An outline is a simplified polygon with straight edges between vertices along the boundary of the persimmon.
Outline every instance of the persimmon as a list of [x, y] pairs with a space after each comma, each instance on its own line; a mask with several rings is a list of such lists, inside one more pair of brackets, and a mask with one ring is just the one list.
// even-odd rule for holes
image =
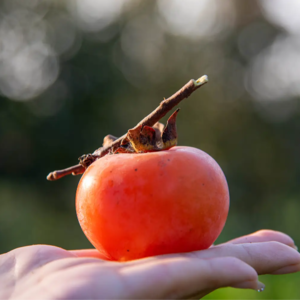
[[158, 121], [169, 112], [169, 111], [201, 86], [209, 81], [205, 75], [196, 80], [190, 80], [184, 87], [167, 99], [164, 99], [156, 109], [125, 134], [119, 138], [109, 135], [104, 138], [103, 145], [91, 154], [82, 155], [79, 159], [79, 164], [69, 168], [52, 172], [47, 176], [47, 180], [56, 180], [69, 174], [76, 175], [84, 173], [79, 183], [76, 195], [76, 211], [81, 226], [88, 239], [102, 254], [103, 258], [119, 261], [124, 261], [161, 254], [174, 253], [206, 249], [216, 240], [224, 225], [227, 217], [229, 206], [229, 194], [226, 179], [221, 169], [214, 159], [204, 152], [198, 149], [189, 147], [177, 147], [177, 140], [176, 119], [179, 109], [172, 114], [165, 126]]
[[76, 195], [76, 211], [81, 226], [85, 234], [90, 241], [108, 260], [124, 261], [161, 254], [191, 251], [205, 249], [212, 245], [222, 230], [227, 217], [229, 206], [229, 193], [226, 179], [221, 169], [214, 159], [204, 152], [198, 149], [190, 147], [174, 147], [168, 150], [144, 153], [108, 155], [96, 161], [87, 168], [80, 181]]

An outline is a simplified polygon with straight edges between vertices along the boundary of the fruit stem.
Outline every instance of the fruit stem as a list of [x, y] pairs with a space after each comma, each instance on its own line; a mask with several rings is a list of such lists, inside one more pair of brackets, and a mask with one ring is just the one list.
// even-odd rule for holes
[[207, 83], [209, 80], [207, 75], [203, 75], [203, 76], [196, 80], [194, 83], [196, 86], [201, 86]]
[[[179, 104], [183, 100], [189, 97], [193, 92], [208, 82], [208, 76], [204, 75], [196, 80], [192, 79], [182, 87], [182, 88], [167, 99], [164, 99], [157, 108], [137, 124], [133, 129], [135, 129], [141, 125], [146, 126], [153, 126], [162, 118], [174, 107]], [[68, 168], [50, 173], [46, 178], [51, 181], [59, 179], [65, 176], [70, 174], [75, 175], [83, 174], [86, 168], [80, 164]], [[122, 136], [111, 143], [110, 145], [98, 148], [92, 155], [94, 155], [98, 158], [102, 157], [120, 147], [122, 140], [127, 137], [127, 133]]]
[[[183, 99], [187, 98], [196, 90], [208, 82], [208, 77], [209, 76], [205, 75], [196, 80], [191, 79], [191, 80], [178, 91], [167, 99], [164, 99], [157, 108], [137, 124], [132, 130], [135, 129], [141, 125], [146, 126], [152, 126], [156, 123], [162, 118], [174, 107], [180, 103]], [[107, 154], [111, 149], [113, 150], [117, 149], [120, 145], [121, 141], [125, 138], [127, 134], [125, 134], [116, 140], [110, 145], [106, 147], [102, 147], [93, 152], [101, 157]]]
[[78, 165], [73, 166], [65, 169], [52, 172], [47, 176], [47, 180], [52, 181], [57, 180], [67, 175], [73, 174], [71, 175], [77, 175], [82, 174], [85, 170], [85, 169], [82, 165], [78, 164]]

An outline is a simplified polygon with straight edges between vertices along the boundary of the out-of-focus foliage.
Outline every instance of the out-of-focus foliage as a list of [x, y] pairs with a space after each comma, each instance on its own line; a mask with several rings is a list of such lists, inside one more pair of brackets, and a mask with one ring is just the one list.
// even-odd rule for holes
[[[81, 154], [91, 152], [101, 145], [103, 136], [107, 134], [121, 135], [157, 106], [161, 100], [176, 91], [191, 78], [207, 74], [211, 82], [182, 103], [178, 119], [179, 143], [201, 148], [217, 160], [226, 174], [231, 194], [231, 207], [229, 217], [219, 242], [265, 228], [285, 231], [300, 243], [299, 229], [300, 135], [299, 101], [300, 91], [300, 2], [296, 0], [184, 0], [159, 0], [155, 1], [127, 0], [102, 1], [86, 0], [53, 1], [49, 0], [1, 0], [0, 5], [0, 249], [3, 253], [16, 247], [39, 243], [54, 244], [68, 249], [90, 247], [77, 222], [74, 206], [75, 192], [79, 177], [68, 177], [55, 182], [48, 182], [45, 178], [48, 172], [75, 164]], [[260, 278], [268, 287], [258, 298], [300, 298], [299, 284], [300, 277], [296, 275]], [[258, 293], [225, 289], [212, 294], [206, 298], [257, 298]]]

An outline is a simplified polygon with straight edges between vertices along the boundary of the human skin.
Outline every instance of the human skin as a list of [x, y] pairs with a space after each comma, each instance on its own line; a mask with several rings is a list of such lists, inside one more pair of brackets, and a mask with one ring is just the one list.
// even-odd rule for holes
[[0, 255], [0, 299], [144, 299], [182, 299], [193, 298], [198, 299], [218, 288], [229, 287], [258, 290], [264, 286], [258, 281], [258, 275], [265, 274], [286, 274], [300, 271], [300, 256], [291, 238], [283, 233], [267, 230], [263, 230], [250, 235], [238, 238], [217, 246], [213, 246], [206, 250], [185, 253], [156, 256], [122, 263], [103, 260], [97, 250], [93, 249], [68, 251], [54, 246], [40, 245], [29, 246], [15, 249], [7, 253]]

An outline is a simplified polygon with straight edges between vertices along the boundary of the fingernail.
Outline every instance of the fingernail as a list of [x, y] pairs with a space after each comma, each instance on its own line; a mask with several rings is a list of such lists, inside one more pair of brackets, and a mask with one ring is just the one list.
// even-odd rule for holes
[[293, 245], [293, 248], [297, 251], [298, 251], [298, 247], [295, 245]]
[[257, 291], [260, 292], [264, 291], [265, 287], [265, 283], [264, 285], [263, 283], [258, 281], [257, 284]]
[[253, 281], [243, 281], [245, 282], [241, 282], [234, 285], [231, 287], [246, 289], [253, 289], [259, 291], [257, 292], [261, 292], [265, 289], [265, 285], [262, 283], [258, 281], [257, 282]]

